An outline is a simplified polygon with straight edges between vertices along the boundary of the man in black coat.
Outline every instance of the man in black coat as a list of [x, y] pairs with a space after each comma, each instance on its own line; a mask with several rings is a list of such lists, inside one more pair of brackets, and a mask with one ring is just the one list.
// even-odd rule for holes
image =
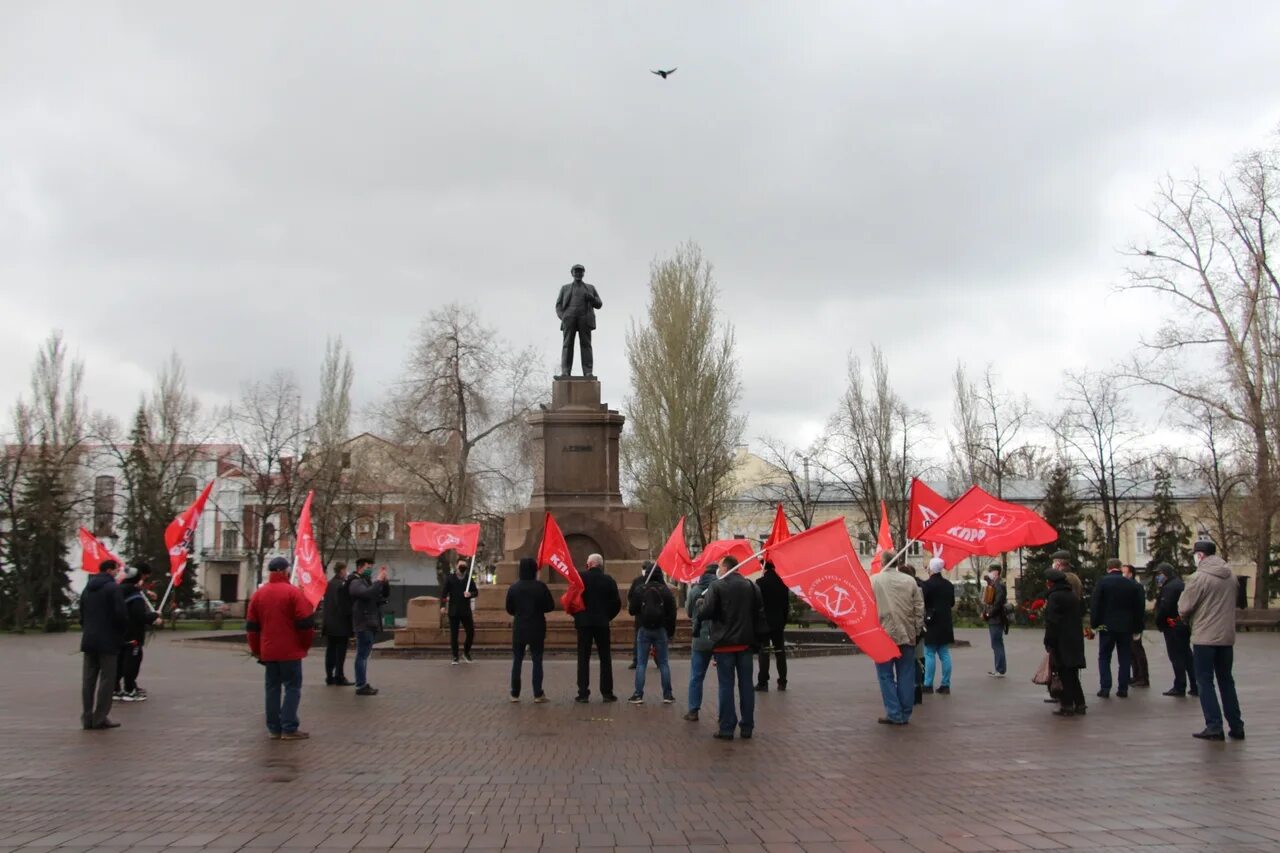
[[953, 610], [955, 603], [954, 585], [942, 575], [945, 565], [943, 560], [936, 557], [930, 560], [928, 567], [929, 577], [921, 586], [925, 615], [924, 648], [925, 652], [924, 693], [932, 693], [936, 663], [941, 662], [941, 683], [937, 693], [949, 695], [952, 670], [950, 647], [954, 643]]
[[1155, 606], [1155, 623], [1164, 638], [1166, 649], [1174, 674], [1174, 686], [1162, 695], [1178, 697], [1187, 696], [1189, 683], [1189, 693], [1193, 696], [1199, 696], [1194, 667], [1192, 663], [1191, 628], [1179, 617], [1178, 606], [1184, 588], [1184, 583], [1173, 566], [1168, 563], [1160, 563], [1157, 567], [1155, 577], [1159, 590]]
[[1085, 656], [1081, 602], [1072, 590], [1065, 573], [1058, 569], [1050, 569], [1045, 573], [1046, 583], [1049, 591], [1043, 611], [1044, 627], [1044, 646], [1050, 657], [1053, 670], [1061, 681], [1060, 708], [1052, 713], [1065, 717], [1085, 714], [1087, 710], [1079, 674], [1085, 665]]
[[587, 570], [582, 576], [584, 586], [582, 597], [584, 609], [573, 616], [577, 633], [577, 675], [578, 691], [574, 701], [581, 703], [589, 702], [589, 670], [592, 647], [596, 648], [600, 662], [600, 691], [604, 702], [616, 702], [610, 653], [610, 623], [620, 612], [622, 604], [616, 581], [603, 571], [603, 557], [593, 553], [587, 559]]
[[1092, 628], [1099, 631], [1099, 698], [1108, 698], [1112, 686], [1111, 661], [1113, 650], [1117, 655], [1118, 672], [1116, 698], [1127, 698], [1131, 671], [1131, 650], [1133, 635], [1143, 627], [1145, 596], [1139, 584], [1123, 577], [1121, 561], [1113, 557], [1107, 560], [1107, 572], [1095, 585], [1090, 608], [1090, 623]]
[[506, 612], [513, 616], [513, 659], [510, 696], [511, 702], [518, 702], [521, 691], [521, 672], [526, 646], [532, 661], [532, 684], [535, 704], [547, 702], [543, 687], [543, 655], [546, 630], [546, 614], [556, 608], [549, 586], [537, 578], [538, 567], [534, 558], [520, 558], [518, 569], [518, 580], [508, 588], [506, 599]]
[[[766, 561], [762, 575], [756, 583], [763, 601], [765, 617], [769, 627], [769, 645], [773, 649], [777, 664], [777, 689], [784, 692], [787, 687], [787, 661], [785, 649], [785, 627], [790, 611], [790, 594], [786, 585], [777, 574], [774, 565]], [[755, 691], [767, 692], [769, 688], [769, 648], [762, 645], [758, 655], [759, 669]]]
[[472, 602], [478, 595], [478, 589], [473, 577], [469, 577], [469, 562], [465, 559], [459, 559], [456, 564], [455, 572], [447, 577], [441, 595], [442, 612], [447, 610], [449, 624], [452, 659], [452, 664], [456, 666], [459, 662], [458, 634], [460, 625], [465, 628], [464, 660], [468, 663], [472, 662], [471, 650], [474, 638], [474, 624], [472, 610]]
[[119, 586], [126, 610], [126, 625], [123, 644], [119, 653], [115, 697], [125, 702], [146, 701], [147, 693], [139, 688], [137, 681], [143, 658], [143, 649], [146, 641], [148, 629], [159, 621], [159, 614], [148, 605], [142, 585], [150, 575], [150, 565], [138, 560], [134, 565], [127, 567]]
[[323, 634], [326, 639], [325, 663], [326, 685], [337, 686], [349, 686], [353, 683], [345, 677], [345, 659], [353, 632], [352, 619], [352, 605], [348, 588], [347, 564], [341, 561], [334, 564], [333, 574], [327, 585], [323, 601]]
[[[766, 625], [762, 598], [758, 588], [735, 571], [737, 560], [730, 554], [721, 559], [717, 580], [698, 601], [698, 619], [711, 622], [711, 639], [718, 680], [719, 729], [713, 737], [732, 741], [736, 727], [742, 739], [751, 739], [754, 728], [754, 691], [752, 685], [753, 648], [758, 644], [759, 629]], [[735, 712], [734, 695], [736, 681], [741, 717]]]
[[634, 692], [628, 701], [632, 704], [642, 704], [645, 685], [649, 650], [653, 649], [661, 680], [664, 704], [674, 703], [669, 664], [669, 644], [675, 633], [677, 613], [677, 604], [660, 568], [652, 566], [647, 582], [641, 588], [638, 595], [629, 603], [629, 612], [640, 622], [639, 647], [635, 657], [637, 663]]
[[376, 637], [382, 629], [382, 605], [389, 599], [390, 591], [388, 571], [385, 565], [381, 566], [375, 579], [373, 572], [373, 559], [365, 557], [357, 559], [355, 576], [350, 579], [347, 589], [352, 609], [352, 628], [356, 638], [356, 656], [354, 666], [356, 687], [355, 694], [361, 696], [376, 696], [379, 691], [369, 683], [367, 674], [368, 664]]
[[81, 650], [83, 654], [82, 679], [82, 725], [85, 730], [114, 728], [120, 725], [109, 719], [119, 658], [127, 625], [127, 613], [122, 592], [112, 576], [119, 566], [116, 561], [108, 559], [100, 563], [98, 573], [89, 579], [79, 599], [79, 614], [82, 627]]
[[[635, 613], [632, 609], [642, 588], [645, 584], [654, 565], [652, 561], [647, 560], [642, 563], [638, 576], [631, 582], [627, 596], [628, 612]], [[639, 616], [635, 616], [634, 621], [635, 636], [633, 650], [633, 659], [628, 666], [628, 670], [635, 670], [638, 661], [640, 622]]]

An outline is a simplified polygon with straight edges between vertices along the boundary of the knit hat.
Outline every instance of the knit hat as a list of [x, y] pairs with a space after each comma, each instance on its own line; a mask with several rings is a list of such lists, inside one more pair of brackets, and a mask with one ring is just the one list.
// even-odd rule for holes
[[268, 564], [268, 572], [281, 572], [288, 571], [290, 567], [290, 563], [289, 560], [283, 557], [275, 557], [270, 560]]
[[928, 571], [930, 575], [942, 573], [945, 568], [945, 562], [942, 558], [934, 557], [928, 562]]

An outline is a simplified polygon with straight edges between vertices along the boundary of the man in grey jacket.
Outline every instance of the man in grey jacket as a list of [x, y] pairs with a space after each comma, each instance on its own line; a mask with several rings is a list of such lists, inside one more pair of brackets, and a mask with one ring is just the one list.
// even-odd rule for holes
[[886, 715], [878, 720], [881, 724], [896, 725], [907, 725], [913, 710], [916, 682], [915, 647], [924, 630], [924, 611], [923, 596], [915, 579], [898, 571], [891, 563], [893, 555], [886, 552], [883, 558], [884, 566], [881, 572], [872, 578], [872, 586], [881, 625], [899, 649], [901, 657], [876, 666]]
[[[1206, 728], [1194, 735], [1197, 739], [1224, 741], [1223, 720], [1224, 714], [1228, 727], [1227, 736], [1234, 740], [1244, 740], [1245, 732], [1232, 672], [1238, 583], [1225, 562], [1216, 555], [1216, 544], [1202, 539], [1193, 545], [1193, 556], [1197, 563], [1196, 571], [1187, 580], [1178, 604], [1179, 618], [1191, 624], [1191, 638], [1194, 666]], [[1216, 677], [1221, 706], [1214, 688]]]

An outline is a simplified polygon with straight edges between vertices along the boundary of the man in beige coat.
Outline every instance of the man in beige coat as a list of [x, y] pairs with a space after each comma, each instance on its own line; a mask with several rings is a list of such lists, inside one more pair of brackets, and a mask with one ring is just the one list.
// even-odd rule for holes
[[915, 658], [915, 646], [924, 630], [924, 606], [921, 591], [914, 578], [901, 573], [890, 563], [894, 555], [887, 551], [882, 557], [883, 570], [871, 580], [881, 625], [899, 648], [900, 654], [898, 658], [876, 666], [886, 714], [878, 722], [889, 725], [907, 725], [913, 709], [916, 683]]
[[[1225, 735], [1234, 740], [1245, 740], [1244, 727], [1232, 673], [1238, 583], [1224, 560], [1216, 555], [1216, 544], [1203, 539], [1193, 545], [1193, 554], [1198, 568], [1187, 580], [1178, 604], [1179, 617], [1190, 624], [1194, 667], [1206, 729], [1193, 735], [1201, 740], [1224, 741], [1223, 716], [1229, 727]], [[1215, 687], [1215, 676], [1221, 697], [1221, 707]]]

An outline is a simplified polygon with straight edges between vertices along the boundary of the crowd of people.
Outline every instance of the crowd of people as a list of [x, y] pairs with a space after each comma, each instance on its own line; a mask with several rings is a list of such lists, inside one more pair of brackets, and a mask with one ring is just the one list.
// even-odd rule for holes
[[[770, 656], [776, 665], [776, 689], [787, 690], [786, 626], [791, 605], [788, 589], [768, 562], [756, 583], [739, 573], [737, 559], [730, 555], [710, 564], [689, 589], [684, 606], [692, 624], [690, 674], [685, 721], [699, 721], [705, 676], [714, 664], [719, 687], [717, 739], [751, 738], [755, 728], [755, 693], [770, 690]], [[1036, 680], [1047, 686], [1056, 717], [1077, 717], [1088, 713], [1080, 673], [1086, 666], [1086, 640], [1098, 637], [1099, 699], [1128, 698], [1130, 688], [1149, 686], [1149, 669], [1141, 637], [1147, 614], [1146, 593], [1130, 567], [1113, 558], [1087, 601], [1068, 552], [1059, 551], [1046, 574], [1042, 615], [1045, 657]], [[1244, 726], [1232, 676], [1237, 583], [1211, 541], [1194, 544], [1195, 572], [1184, 582], [1176, 568], [1164, 562], [1156, 567], [1155, 625], [1164, 638], [1174, 680], [1165, 697], [1198, 696], [1206, 724], [1194, 737], [1211, 741], [1244, 740]], [[870, 580], [882, 628], [899, 650], [899, 657], [875, 665], [885, 711], [881, 724], [905, 727], [925, 695], [951, 693], [956, 595], [940, 558], [930, 560], [926, 581], [885, 553], [882, 570]], [[81, 595], [84, 729], [110, 729], [119, 725], [108, 717], [113, 700], [144, 701], [147, 693], [138, 684], [147, 630], [161, 621], [139, 588], [151, 570], [141, 562], [123, 569], [107, 559]], [[268, 563], [268, 581], [251, 596], [245, 617], [250, 652], [264, 666], [266, 727], [272, 739], [301, 740], [309, 736], [298, 727], [303, 662], [315, 639], [315, 609], [290, 579], [290, 562], [279, 556]], [[360, 558], [349, 576], [346, 563], [336, 563], [324, 595], [325, 685], [355, 688], [357, 697], [378, 694], [368, 679], [369, 659], [390, 592], [386, 566], [374, 572], [372, 559]], [[627, 611], [634, 621], [632, 704], [644, 704], [649, 659], [656, 663], [664, 705], [675, 702], [669, 659], [680, 608], [661, 568], [647, 561], [626, 593]], [[616, 580], [604, 571], [603, 557], [592, 553], [583, 574], [582, 609], [573, 616], [577, 637], [577, 703], [591, 699], [591, 658], [598, 658], [598, 692], [603, 703], [615, 702], [610, 626], [624, 605]], [[511, 702], [521, 701], [524, 657], [530, 657], [533, 702], [544, 703], [543, 664], [548, 614], [557, 605], [533, 558], [523, 558], [505, 601], [512, 620]], [[440, 606], [448, 618], [453, 664], [472, 661], [474, 629], [471, 608], [479, 592], [466, 560], [459, 560], [443, 586]], [[994, 678], [1005, 677], [1009, 666], [1003, 638], [1009, 631], [1010, 609], [1000, 566], [992, 565], [984, 578], [980, 616], [989, 628]], [[346, 678], [345, 661], [352, 639], [355, 643], [354, 682]], [[459, 629], [465, 629], [465, 644], [459, 652]]]

